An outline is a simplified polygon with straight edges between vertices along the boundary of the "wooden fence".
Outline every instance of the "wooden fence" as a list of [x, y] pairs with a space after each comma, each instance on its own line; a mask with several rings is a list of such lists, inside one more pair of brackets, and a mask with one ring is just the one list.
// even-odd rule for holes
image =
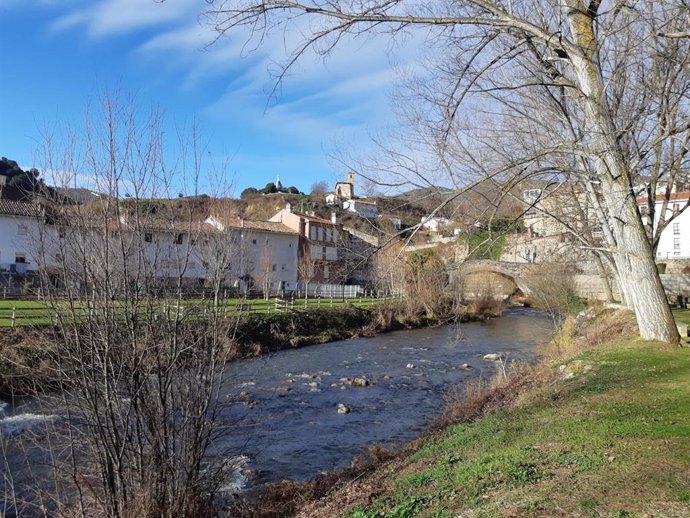
[[[398, 299], [398, 297], [361, 296], [356, 298], [318, 297], [313, 298], [275, 297], [271, 298], [235, 299], [222, 300], [219, 306], [214, 306], [209, 299], [192, 299], [176, 301], [161, 300], [155, 309], [157, 314], [166, 318], [178, 317], [188, 319], [198, 319], [205, 318], [214, 311], [218, 311], [222, 317], [243, 316], [253, 314], [273, 314], [313, 308], [334, 308], [347, 306], [368, 307], [384, 302]], [[65, 300], [62, 310], [59, 305], [52, 307], [39, 301], [5, 300], [0, 305], [0, 327], [14, 327], [24, 325], [56, 325], [59, 317], [68, 318], [88, 318], [102, 311], [110, 314], [117, 311], [117, 303], [108, 304], [107, 307], [96, 305], [88, 305], [68, 306]], [[141, 309], [147, 311], [150, 307]]]

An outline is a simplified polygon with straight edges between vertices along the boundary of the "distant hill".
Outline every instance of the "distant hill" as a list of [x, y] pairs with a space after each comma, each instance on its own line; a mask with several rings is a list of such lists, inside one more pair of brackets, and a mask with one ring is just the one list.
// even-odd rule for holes
[[40, 172], [36, 169], [23, 170], [16, 161], [4, 157], [0, 157], [0, 186], [2, 190], [1, 195], [2, 199], [7, 199], [19, 201], [30, 199], [36, 194], [45, 194], [50, 189], [45, 185], [40, 177]]

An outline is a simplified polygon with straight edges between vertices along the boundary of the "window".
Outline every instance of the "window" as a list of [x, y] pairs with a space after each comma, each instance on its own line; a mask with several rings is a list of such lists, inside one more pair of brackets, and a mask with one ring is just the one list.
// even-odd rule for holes
[[673, 246], [674, 250], [679, 250], [681, 247], [681, 239], [679, 238], [674, 238], [673, 242]]
[[322, 247], [322, 256], [325, 260], [327, 257], [327, 247]]
[[183, 243], [183, 234], [181, 233], [179, 233], [174, 236], [174, 243], [177, 245], [182, 245]]
[[285, 271], [286, 269], [286, 264], [282, 264], [281, 267], [281, 271]]
[[678, 214], [680, 211], [680, 203], [674, 203], [673, 206], [673, 212], [674, 214]]
[[24, 254], [16, 254], [15, 259], [15, 263], [18, 263], [23, 264], [27, 262], [26, 257]]
[[323, 273], [324, 279], [328, 279], [330, 275], [329, 266], [327, 265], [326, 264], [323, 268]]
[[646, 205], [638, 207], [640, 208], [640, 213], [642, 217], [645, 217], [649, 215], [649, 207]]
[[144, 241], [150, 243], [152, 242], [152, 233], [148, 232], [147, 231], [144, 235]]
[[17, 229], [17, 235], [26, 235], [28, 232], [27, 226], [22, 224], [18, 224]]
[[252, 242], [253, 245], [256, 245], [257, 244], [257, 240], [255, 239], [253, 239]]
[[673, 222], [673, 235], [680, 235], [680, 224], [679, 222], [675, 222], [674, 224]]
[[316, 227], [312, 226], [310, 226], [310, 239], [313, 240], [317, 240], [317, 232]]
[[66, 234], [65, 233], [65, 229], [63, 228], [59, 228], [58, 231], [58, 236], [60, 239], [64, 239]]
[[277, 269], [277, 265], [276, 264], [272, 264], [271, 269], [274, 273]]

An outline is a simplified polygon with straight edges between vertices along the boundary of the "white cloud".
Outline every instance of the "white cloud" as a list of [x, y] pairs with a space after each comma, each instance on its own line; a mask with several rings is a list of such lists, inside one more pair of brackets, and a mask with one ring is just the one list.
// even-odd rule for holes
[[357, 37], [345, 36], [326, 59], [314, 52], [305, 53], [284, 80], [276, 97], [269, 100], [268, 96], [275, 83], [268, 70], [285, 61], [304, 35], [318, 28], [320, 21], [311, 17], [301, 17], [285, 31], [276, 31], [263, 39], [258, 50], [252, 47], [250, 33], [239, 29], [225, 35], [207, 48], [217, 35], [209, 27], [197, 23], [197, 16], [205, 4], [198, 0], [95, 0], [92, 4], [84, 1], [77, 7], [64, 8], [52, 25], [55, 30], [84, 30], [88, 36], [102, 38], [145, 29], [154, 35], [131, 52], [137, 59], [175, 76], [179, 88], [209, 95], [203, 88], [205, 80], [227, 78], [228, 84], [223, 93], [208, 101], [205, 115], [213, 119], [246, 126], [270, 139], [295, 142], [295, 146], [314, 149], [314, 142], [325, 144], [341, 136], [346, 139], [355, 134], [357, 139], [363, 139], [372, 127], [390, 120], [391, 112], [388, 95], [397, 76], [392, 63], [393, 59], [404, 66], [418, 57], [421, 45], [410, 35], [404, 43], [393, 49], [389, 35]]
[[81, 6], [56, 19], [51, 26], [55, 30], [65, 30], [83, 26], [91, 37], [101, 37], [128, 32], [138, 29], [180, 21], [198, 14], [199, 1], [195, 0], [172, 0], [163, 2], [150, 0], [101, 0], [101, 1]]

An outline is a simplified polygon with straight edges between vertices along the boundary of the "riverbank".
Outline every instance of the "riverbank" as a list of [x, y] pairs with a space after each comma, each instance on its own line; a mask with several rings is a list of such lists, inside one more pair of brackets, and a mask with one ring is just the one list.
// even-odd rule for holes
[[[467, 321], [480, 320], [489, 316], [467, 310], [460, 315], [450, 315], [431, 317], [415, 312], [410, 312], [404, 303], [385, 302], [371, 307], [348, 306], [299, 309], [269, 315], [255, 314], [237, 318], [236, 325], [231, 326], [228, 338], [229, 356], [233, 360], [252, 357], [281, 350], [325, 343], [360, 336], [372, 336], [379, 333], [440, 325], [454, 320]], [[51, 326], [23, 326], [4, 330], [0, 335], [0, 395], [6, 397], [37, 394], [59, 388], [60, 381], [53, 366], [59, 356], [57, 330]], [[199, 322], [191, 321], [188, 325], [199, 327]]]
[[[529, 369], [519, 369], [507, 380], [497, 380], [489, 387], [469, 389], [464, 399], [452, 403], [440, 429], [412, 444], [392, 460], [386, 459], [387, 453], [375, 452], [340, 478], [335, 474], [325, 475], [308, 485], [290, 484], [289, 489], [272, 488], [258, 505], [268, 512], [253, 510], [243, 516], [288, 516], [287, 509], [295, 504], [288, 497], [301, 491], [298, 516], [305, 518], [443, 517], [520, 516], [687, 517], [690, 510], [690, 349], [635, 339], [632, 316], [608, 311], [596, 318], [585, 317], [567, 323], [557, 343], [548, 352], [550, 360]], [[284, 514], [280, 515], [280, 497], [285, 498]]]

